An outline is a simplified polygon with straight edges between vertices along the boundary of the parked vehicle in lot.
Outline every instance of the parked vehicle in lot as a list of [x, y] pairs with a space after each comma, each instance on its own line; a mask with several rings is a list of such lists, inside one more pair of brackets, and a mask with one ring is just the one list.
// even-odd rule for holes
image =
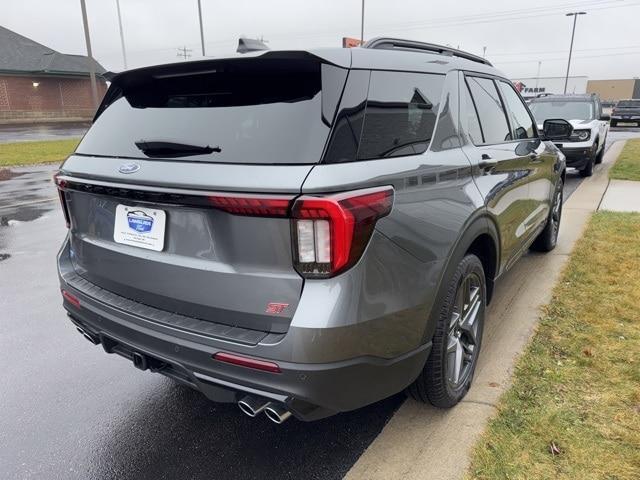
[[632, 99], [630, 100], [621, 100], [617, 102], [612, 111], [610, 123], [612, 127], [617, 127], [619, 123], [634, 123], [640, 127], [640, 99]]
[[567, 166], [578, 169], [582, 177], [592, 176], [594, 165], [601, 163], [605, 152], [605, 145], [609, 128], [608, 123], [609, 117], [603, 114], [600, 99], [596, 94], [572, 94], [570, 95], [546, 95], [532, 99], [529, 106], [540, 127], [546, 119], [564, 119], [569, 121], [574, 129], [571, 137], [561, 142], [557, 142], [556, 146], [565, 154]]
[[565, 120], [548, 120], [541, 136], [526, 105], [507, 79], [482, 58], [445, 47], [383, 37], [366, 43], [366, 48], [263, 52], [236, 58], [208, 60], [142, 68], [116, 75], [89, 131], [55, 177], [70, 230], [57, 258], [64, 306], [79, 331], [92, 342], [133, 361], [136, 367], [161, 373], [197, 389], [214, 401], [235, 402], [251, 417], [263, 411], [278, 424], [292, 415], [306, 421], [361, 407], [406, 389], [415, 398], [444, 408], [456, 405], [469, 389], [480, 350], [487, 303], [491, 300], [494, 283], [530, 247], [546, 252], [555, 248], [561, 215], [565, 161], [550, 139], [567, 137], [573, 129]]

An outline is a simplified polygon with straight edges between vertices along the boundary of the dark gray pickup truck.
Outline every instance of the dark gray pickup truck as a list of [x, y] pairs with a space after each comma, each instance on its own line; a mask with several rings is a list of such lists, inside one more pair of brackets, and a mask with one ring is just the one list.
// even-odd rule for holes
[[640, 99], [634, 99], [632, 100], [620, 100], [613, 108], [610, 121], [611, 127], [616, 127], [618, 123], [634, 123], [640, 127]]

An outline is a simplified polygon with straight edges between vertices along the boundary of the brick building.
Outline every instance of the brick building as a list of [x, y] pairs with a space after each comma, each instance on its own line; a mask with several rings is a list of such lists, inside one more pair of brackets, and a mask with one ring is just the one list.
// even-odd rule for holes
[[[87, 60], [86, 56], [63, 54], [0, 26], [0, 123], [11, 123], [16, 122], [91, 119], [95, 110], [93, 105]], [[107, 87], [103, 75], [107, 72], [99, 63], [92, 60], [95, 64], [96, 76], [99, 99], [103, 96]]]

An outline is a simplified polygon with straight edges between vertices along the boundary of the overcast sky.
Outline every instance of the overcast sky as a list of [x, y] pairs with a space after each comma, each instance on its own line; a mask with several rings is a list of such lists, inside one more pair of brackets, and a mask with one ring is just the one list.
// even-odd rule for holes
[[[588, 13], [578, 18], [571, 75], [587, 75], [592, 79], [640, 77], [640, 0], [538, 0], [534, 2], [506, 0], [462, 0], [444, 1], [422, 0], [366, 0], [365, 39], [380, 35], [401, 37], [450, 45], [478, 54], [486, 47], [486, 57], [512, 78], [534, 77], [541, 61], [541, 76], [564, 76], [571, 32], [572, 19], [563, 15], [569, 11], [582, 10]], [[300, 49], [323, 46], [340, 46], [342, 36], [358, 37], [360, 33], [361, 0], [202, 0], [206, 52], [208, 56], [222, 56], [235, 50], [239, 35], [265, 38], [272, 49]], [[196, 0], [120, 0], [129, 67], [178, 61], [177, 47], [191, 48], [192, 60], [201, 56]], [[63, 53], [86, 54], [81, 18], [80, 0], [0, 0], [0, 24]], [[118, 71], [123, 69], [115, 0], [86, 0], [95, 59], [109, 70]]]

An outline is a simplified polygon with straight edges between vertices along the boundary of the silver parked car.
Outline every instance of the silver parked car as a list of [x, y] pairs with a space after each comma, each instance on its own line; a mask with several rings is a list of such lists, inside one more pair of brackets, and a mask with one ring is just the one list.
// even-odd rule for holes
[[235, 402], [251, 417], [262, 412], [279, 424], [292, 415], [302, 420], [313, 420], [366, 405], [406, 389], [415, 398], [442, 407], [454, 406], [468, 391], [480, 351], [486, 305], [491, 299], [494, 283], [531, 246], [543, 252], [555, 248], [561, 214], [565, 159], [550, 140], [569, 137], [572, 127], [564, 120], [549, 119], [540, 133], [525, 103], [507, 79], [482, 58], [445, 47], [383, 37], [366, 43], [365, 48], [264, 52], [231, 58], [146, 67], [116, 75], [89, 131], [55, 176], [69, 230], [57, 260], [64, 304], [71, 321], [88, 340], [132, 361], [140, 369], [161, 373], [199, 390], [214, 401]]

